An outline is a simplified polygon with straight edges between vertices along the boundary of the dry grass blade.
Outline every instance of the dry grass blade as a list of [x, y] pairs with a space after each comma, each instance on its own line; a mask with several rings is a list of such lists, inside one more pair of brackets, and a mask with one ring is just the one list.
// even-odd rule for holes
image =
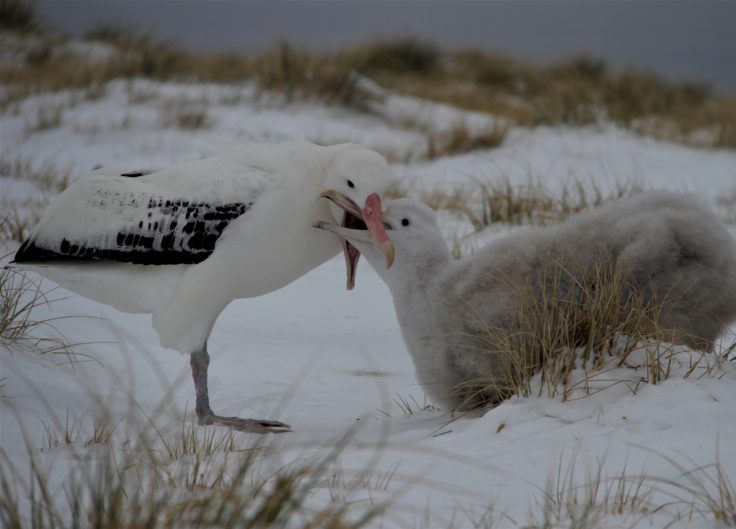
[[73, 361], [77, 356], [73, 349], [75, 344], [70, 343], [55, 325], [56, 321], [63, 318], [50, 318], [38, 320], [33, 317], [33, 313], [36, 308], [59, 300], [48, 297], [49, 291], [44, 291], [39, 283], [35, 281], [26, 273], [10, 268], [2, 268], [0, 272], [0, 343], [8, 348], [29, 350], [43, 354], [63, 354], [68, 361]]
[[25, 273], [20, 272], [10, 269], [1, 269], [0, 274], [0, 297], [1, 301], [0, 310], [0, 337], [6, 345], [28, 336], [32, 330], [41, 323], [31, 319], [31, 313], [34, 307], [49, 302], [37, 284], [30, 280]]
[[41, 217], [43, 208], [39, 205], [28, 208], [24, 208], [27, 213], [22, 213], [18, 208], [10, 206], [5, 207], [0, 214], [0, 240], [12, 240], [23, 243], [30, 234], [33, 227], [37, 224]]
[[656, 491], [655, 485], [646, 475], [628, 475], [626, 465], [614, 476], [608, 477], [604, 474], [605, 460], [598, 460], [595, 468], [587, 472], [584, 481], [578, 477], [575, 460], [566, 463], [561, 455], [554, 476], [549, 479], [542, 493], [541, 516], [534, 511], [540, 506], [530, 506], [528, 529], [549, 529], [563, 527], [582, 529], [593, 529], [605, 526], [604, 521], [614, 516], [626, 521], [626, 526], [634, 527], [638, 521], [645, 519], [662, 507], [653, 505], [653, 497]]
[[[697, 512], [706, 517], [727, 527], [736, 527], [736, 487], [725, 467], [721, 463], [718, 454], [715, 463], [707, 465], [697, 465], [690, 457], [685, 456], [685, 464], [671, 456], [665, 455], [659, 452], [644, 448], [646, 450], [663, 459], [679, 472], [679, 476], [673, 479], [655, 478], [651, 480], [678, 503], [684, 504], [689, 510]], [[685, 466], [690, 463], [691, 467]]]

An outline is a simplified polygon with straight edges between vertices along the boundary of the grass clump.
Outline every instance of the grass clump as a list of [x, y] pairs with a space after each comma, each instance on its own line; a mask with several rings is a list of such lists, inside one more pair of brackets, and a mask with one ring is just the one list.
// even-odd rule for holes
[[[589, 529], [608, 527], [612, 518], [617, 518], [628, 527], [638, 527], [640, 523], [652, 526], [658, 522], [667, 528], [682, 520], [691, 524], [696, 520], [705, 524], [736, 528], [736, 490], [728, 477], [726, 469], [717, 456], [714, 464], [697, 465], [688, 458], [689, 466], [659, 452], [651, 453], [663, 459], [679, 473], [673, 480], [645, 474], [629, 474], [625, 466], [615, 475], [608, 478], [605, 474], [605, 460], [597, 460], [595, 469], [587, 472], [584, 479], [580, 479], [576, 470], [576, 460], [566, 463], [561, 456], [554, 477], [549, 479], [543, 493], [541, 505], [530, 506], [529, 523], [524, 526], [533, 529], [548, 529], [562, 527]], [[540, 508], [542, 513], [534, 513]]]
[[32, 320], [31, 315], [33, 308], [45, 301], [45, 297], [38, 287], [25, 274], [9, 269], [0, 269], [0, 338], [5, 346], [28, 336], [40, 323]]
[[27, 123], [26, 128], [26, 134], [41, 132], [61, 127], [64, 113], [64, 108], [61, 106], [40, 106], [37, 110], [35, 119]]
[[22, 157], [11, 157], [7, 152], [0, 156], [0, 178], [14, 178], [31, 181], [42, 191], [47, 192], [59, 193], [65, 189], [71, 182], [71, 172], [70, 168], [62, 169], [50, 163], [34, 164], [29, 159]]
[[[600, 205], [610, 200], [639, 194], [644, 188], [636, 182], [618, 182], [611, 191], [605, 192], [594, 182], [573, 181], [563, 185], [558, 192], [553, 193], [540, 183], [531, 179], [523, 185], [514, 184], [507, 176], [490, 179], [477, 179], [467, 186], [450, 192], [439, 190], [418, 192], [419, 198], [435, 210], [446, 211], [468, 221], [477, 232], [495, 224], [520, 225], [546, 225], [562, 221], [574, 214]], [[411, 194], [410, 190], [396, 190], [395, 196]]]
[[[687, 471], [683, 473], [687, 480], [686, 484], [676, 484], [679, 488], [688, 493], [696, 500], [694, 508], [711, 516], [713, 520], [728, 527], [736, 527], [736, 487], [723, 466], [719, 462], [705, 467], [700, 467], [692, 471]], [[680, 466], [681, 470], [687, 470]]]
[[361, 110], [368, 110], [370, 103], [375, 99], [375, 95], [360, 84], [360, 78], [353, 70], [350, 64], [338, 57], [312, 56], [298, 51], [287, 43], [281, 43], [276, 49], [253, 58], [253, 77], [260, 89], [283, 95], [287, 104], [299, 100], [317, 100]]
[[[604, 475], [604, 462], [598, 461], [596, 469], [588, 474], [586, 480], [580, 480], [576, 475], [576, 467], [575, 460], [565, 466], [561, 456], [554, 478], [549, 480], [543, 492], [541, 515], [530, 512], [528, 529], [548, 529], [562, 527], [593, 529], [604, 526], [604, 520], [610, 516], [620, 517], [634, 523], [644, 519], [665, 506], [655, 506], [654, 501], [655, 487], [653, 483], [649, 483], [645, 475], [628, 476], [624, 467], [620, 474], [609, 478]], [[672, 513], [669, 518], [677, 518]]]
[[[328, 479], [337, 454], [333, 453], [324, 458], [311, 458], [310, 462], [267, 470], [263, 463], [264, 449], [256, 444], [237, 451], [231, 450], [232, 433], [218, 441], [214, 436], [189, 454], [186, 461], [172, 461], [165, 451], [161, 452], [148, 433], [142, 431], [135, 442], [128, 440], [120, 447], [107, 436], [96, 448], [94, 458], [81, 458], [64, 472], [58, 491], [50, 483], [54, 469], [40, 463], [29, 447], [31, 474], [18, 468], [4, 449], [0, 449], [0, 519], [4, 527], [44, 529], [123, 528], [177, 529], [181, 527], [220, 528], [250, 528], [359, 529], [381, 513], [383, 507], [373, 506], [359, 509], [336, 499], [322, 504], [310, 502], [310, 498]], [[76, 453], [74, 442], [62, 448]], [[201, 450], [208, 446], [213, 449], [207, 455]], [[107, 425], [102, 431], [109, 433]]]
[[80, 446], [89, 447], [95, 445], [105, 445], [112, 441], [114, 432], [120, 424], [121, 420], [112, 421], [109, 415], [104, 415], [93, 420], [92, 428], [88, 431], [81, 422], [70, 421], [68, 415], [62, 432], [50, 426], [44, 424], [44, 436], [42, 442], [41, 450], [44, 451], [54, 450], [64, 446], [79, 444]]
[[213, 124], [213, 118], [209, 115], [205, 104], [185, 101], [176, 100], [168, 102], [161, 107], [160, 116], [160, 120], [161, 126], [168, 128], [173, 127], [186, 130], [194, 130], [210, 128]]
[[35, 319], [33, 313], [36, 308], [58, 301], [48, 297], [48, 292], [43, 291], [39, 283], [33, 281], [26, 273], [10, 268], [1, 268], [0, 273], [0, 344], [10, 349], [29, 350], [42, 354], [63, 354], [67, 359], [71, 359], [74, 354], [73, 346], [53, 324], [57, 318]]
[[492, 125], [476, 130], [464, 123], [459, 123], [452, 127], [448, 133], [427, 133], [427, 149], [426, 158], [430, 160], [447, 156], [467, 153], [477, 150], [494, 148], [502, 144], [510, 128], [509, 124], [504, 124], [497, 121]]
[[30, 234], [33, 227], [37, 224], [41, 217], [43, 208], [43, 203], [33, 203], [22, 209], [6, 205], [0, 213], [0, 240], [3, 241], [11, 240], [23, 243]]
[[28, 159], [21, 157], [12, 157], [5, 153], [0, 156], [0, 178], [13, 178], [32, 182], [42, 193], [40, 197], [21, 200], [13, 200], [3, 201], [0, 211], [0, 241], [12, 241], [22, 242], [28, 237], [32, 229], [41, 219], [44, 209], [48, 202], [46, 195], [57, 194], [64, 190], [71, 182], [71, 173], [69, 168], [62, 169], [50, 163], [34, 164]]

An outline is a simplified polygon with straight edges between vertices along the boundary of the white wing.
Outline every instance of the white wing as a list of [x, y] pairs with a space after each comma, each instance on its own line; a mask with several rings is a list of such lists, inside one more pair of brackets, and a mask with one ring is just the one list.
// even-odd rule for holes
[[50, 204], [40, 222], [15, 255], [16, 262], [38, 262], [64, 260], [109, 260], [140, 264], [180, 264], [201, 262], [213, 252], [221, 234], [233, 220], [247, 213], [263, 191], [276, 185], [283, 179], [282, 175], [251, 166], [240, 156], [229, 154], [152, 171], [100, 169], [80, 178]]

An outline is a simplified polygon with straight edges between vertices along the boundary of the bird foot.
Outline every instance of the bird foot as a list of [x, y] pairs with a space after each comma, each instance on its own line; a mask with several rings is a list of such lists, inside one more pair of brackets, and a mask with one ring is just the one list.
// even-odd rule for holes
[[251, 419], [244, 419], [236, 417], [225, 417], [217, 415], [213, 413], [207, 413], [203, 414], [198, 414], [198, 423], [201, 425], [219, 425], [228, 427], [238, 431], [263, 434], [270, 433], [283, 433], [292, 431], [290, 426], [284, 423], [278, 421]]

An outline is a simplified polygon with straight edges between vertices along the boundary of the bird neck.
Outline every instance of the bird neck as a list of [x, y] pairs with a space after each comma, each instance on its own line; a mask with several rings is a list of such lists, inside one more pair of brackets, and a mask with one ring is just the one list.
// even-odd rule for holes
[[453, 261], [449, 252], [446, 247], [438, 248], [411, 257], [411, 263], [407, 266], [400, 261], [389, 281], [389, 286], [395, 297], [412, 298], [420, 297], [430, 290], [446, 275], [453, 265]]

